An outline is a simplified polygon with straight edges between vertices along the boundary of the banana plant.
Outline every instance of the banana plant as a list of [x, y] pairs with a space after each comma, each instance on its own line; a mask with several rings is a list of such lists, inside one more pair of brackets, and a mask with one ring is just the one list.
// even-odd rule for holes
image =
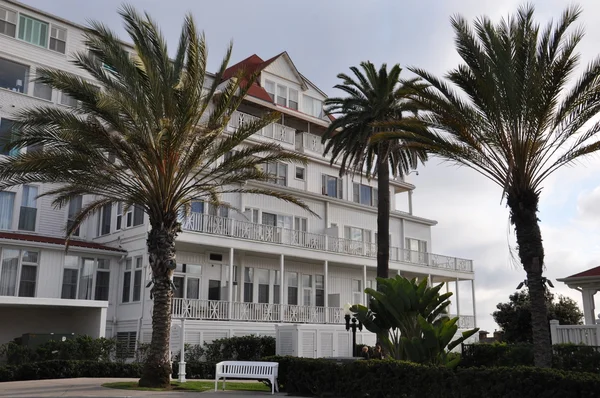
[[368, 308], [362, 305], [354, 305], [351, 309], [357, 319], [362, 322], [365, 328], [378, 336], [379, 340], [393, 358], [421, 363], [444, 365], [452, 367], [458, 364], [458, 358], [450, 360], [447, 353], [478, 331], [479, 329], [466, 330], [457, 340], [451, 341], [458, 330], [458, 317], [448, 318], [447, 309], [450, 304], [451, 292], [440, 294], [443, 283], [429, 288], [426, 278], [418, 283], [416, 278], [409, 280], [401, 276], [387, 279], [377, 277], [378, 291], [370, 288], [364, 290], [370, 297]]

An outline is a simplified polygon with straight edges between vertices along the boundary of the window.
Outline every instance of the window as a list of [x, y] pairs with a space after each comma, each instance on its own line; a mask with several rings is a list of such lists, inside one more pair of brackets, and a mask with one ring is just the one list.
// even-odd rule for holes
[[2, 258], [0, 274], [0, 296], [35, 297], [37, 276], [37, 269], [39, 261], [39, 253], [34, 251], [27, 250], [7, 249], [2, 249]]
[[279, 84], [277, 86], [277, 102], [276, 100], [277, 105], [286, 106], [287, 106], [287, 87]]
[[18, 38], [29, 43], [42, 47], [48, 47], [48, 23], [32, 18], [23, 14], [20, 14], [19, 23]]
[[111, 233], [111, 212], [112, 206], [110, 203], [104, 205], [101, 209], [99, 213], [98, 236], [102, 236]]
[[12, 141], [14, 121], [3, 117], [0, 121], [0, 155], [8, 155], [13, 156], [19, 153], [19, 149], [9, 149], [5, 146]]
[[302, 275], [303, 295], [303, 305], [306, 306], [312, 306], [312, 275]]
[[116, 230], [121, 230], [122, 226], [123, 212], [123, 204], [120, 202], [119, 201], [116, 205]]
[[12, 228], [13, 213], [14, 207], [14, 203], [16, 194], [13, 192], [0, 192], [0, 230], [8, 230]]
[[363, 294], [361, 290], [361, 281], [353, 278], [352, 283], [352, 295], [353, 303], [351, 304], [362, 304], [362, 300]]
[[141, 297], [142, 282], [143, 268], [143, 257], [135, 257], [135, 266], [134, 277], [133, 288], [132, 301], [136, 302], [140, 301]]
[[117, 344], [118, 357], [125, 358], [134, 358], [135, 354], [135, 349], [137, 336], [137, 332], [117, 332], [116, 336]]
[[295, 177], [296, 179], [304, 181], [305, 179], [305, 169], [306, 168], [297, 166], [295, 170]]
[[378, 190], [367, 185], [357, 183], [353, 183], [353, 202], [358, 203], [365, 205], [372, 206], [377, 206], [377, 200]]
[[342, 180], [336, 177], [324, 174], [322, 177], [322, 194], [331, 197], [341, 199], [343, 198], [343, 187]]
[[280, 277], [281, 279], [280, 271], [276, 270], [271, 270], [270, 272], [273, 276], [273, 303], [276, 304], [280, 304], [281, 302], [281, 294]]
[[269, 175], [269, 182], [283, 186], [287, 186], [287, 164], [279, 162], [270, 162], [262, 165], [262, 171]]
[[[73, 224], [75, 223], [75, 219], [77, 215], [81, 210], [82, 206], [82, 195], [80, 195], [70, 200], [68, 210], [67, 229], [70, 229]], [[73, 232], [73, 236], [79, 236], [80, 229], [78, 228]]]
[[275, 83], [271, 81], [267, 80], [265, 80], [265, 89], [271, 98], [272, 101], [275, 101]]
[[62, 289], [61, 298], [66, 299], [98, 300], [107, 301], [109, 297], [110, 275], [110, 264], [109, 260], [100, 258], [79, 258], [78, 256], [66, 255], [63, 273]]
[[344, 226], [344, 238], [349, 240], [368, 243], [371, 243], [371, 231], [369, 230], [348, 226]]
[[132, 260], [131, 258], [126, 259], [123, 283], [122, 298], [122, 303], [135, 302], [140, 301], [141, 297], [142, 278], [143, 258], [140, 256]]
[[143, 224], [144, 222], [144, 212], [142, 207], [134, 204], [133, 209], [133, 227], [138, 226]]
[[209, 214], [210, 215], [215, 217], [228, 218], [229, 214], [229, 208], [226, 206], [218, 206], [210, 205], [208, 210]]
[[34, 186], [24, 185], [23, 187], [21, 205], [20, 209], [18, 229], [26, 231], [35, 231], [37, 210], [37, 202], [38, 188]]
[[289, 98], [288, 107], [295, 110], [298, 110], [298, 91], [294, 89], [290, 88], [289, 91]]
[[60, 53], [65, 54], [66, 50], [66, 37], [67, 33], [66, 29], [60, 28], [53, 25], [50, 30], [50, 34], [49, 49]]
[[298, 305], [298, 274], [294, 272], [288, 272], [287, 275], [288, 298], [288, 305]]
[[324, 300], [325, 296], [325, 292], [324, 275], [316, 275], [315, 278], [315, 305], [319, 307], [324, 307], [325, 304]]
[[252, 223], [258, 224], [260, 223], [259, 218], [259, 209], [253, 208], [246, 208], [244, 214], [248, 221]]
[[78, 101], [74, 98], [63, 92], [62, 94], [61, 92], [61, 98], [60, 103], [63, 105], [75, 108], [78, 107]]
[[323, 105], [322, 101], [316, 99], [305, 95], [303, 95], [303, 112], [312, 116], [319, 118], [323, 118]]
[[294, 238], [294, 243], [301, 245], [306, 245], [311, 243], [308, 238], [306, 233], [307, 231], [307, 218], [301, 217], [294, 217], [294, 224], [293, 226], [295, 233], [293, 236]]
[[216, 301], [220, 300], [221, 292], [221, 281], [219, 280], [209, 280], [208, 289], [208, 300], [211, 300]]
[[291, 229], [292, 225], [292, 216], [279, 215], [266, 212], [262, 212], [262, 224], [270, 226], [283, 228], [287, 229]]
[[23, 93], [27, 93], [27, 78], [29, 75], [29, 67], [15, 62], [0, 58], [0, 87], [11, 91]]
[[252, 268], [247, 267], [245, 268], [244, 269], [244, 302], [248, 303], [252, 303], [253, 301], [253, 287], [254, 269]]
[[174, 298], [189, 299], [199, 299], [200, 281], [199, 275], [201, 274], [201, 265], [183, 264], [177, 264], [175, 269], [176, 275], [172, 278], [176, 289], [174, 293]]
[[52, 87], [44, 83], [37, 81], [36, 81], [34, 85], [34, 87], [33, 96], [42, 99], [50, 101], [52, 100]]
[[270, 291], [269, 270], [265, 269], [257, 269], [256, 274], [258, 285], [258, 303], [269, 303], [270, 297]]
[[406, 254], [409, 258], [409, 261], [416, 263], [427, 263], [427, 242], [423, 240], [420, 240], [412, 238], [405, 238], [405, 248], [410, 251]]
[[0, 7], [0, 34], [6, 35], [14, 38], [16, 35], [17, 17], [17, 13]]

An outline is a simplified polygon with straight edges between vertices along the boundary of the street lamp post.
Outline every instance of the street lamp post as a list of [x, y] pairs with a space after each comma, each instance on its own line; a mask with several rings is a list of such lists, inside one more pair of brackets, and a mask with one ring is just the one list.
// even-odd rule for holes
[[349, 303], [344, 306], [345, 317], [344, 315], [345, 321], [345, 326], [347, 331], [352, 330], [352, 356], [355, 357], [357, 356], [356, 351], [356, 333], [357, 329], [361, 331], [363, 327], [362, 323], [355, 318], [350, 310], [351, 306]]

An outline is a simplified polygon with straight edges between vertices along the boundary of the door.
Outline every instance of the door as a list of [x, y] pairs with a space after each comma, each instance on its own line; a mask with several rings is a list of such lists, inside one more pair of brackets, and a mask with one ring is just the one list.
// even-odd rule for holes
[[300, 349], [300, 357], [313, 358], [317, 358], [316, 331], [300, 331], [301, 346]]

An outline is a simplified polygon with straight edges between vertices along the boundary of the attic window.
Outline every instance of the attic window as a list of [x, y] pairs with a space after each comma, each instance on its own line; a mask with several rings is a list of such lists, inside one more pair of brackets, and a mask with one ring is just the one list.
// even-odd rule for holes
[[275, 94], [276, 86], [274, 82], [267, 80], [265, 82], [265, 89], [269, 95], [272, 101], [275, 101]]
[[287, 106], [287, 87], [282, 85], [277, 84], [277, 99], [276, 103], [281, 106]]
[[221, 262], [223, 260], [223, 256], [222, 254], [214, 253], [210, 253], [209, 256], [210, 261], [216, 261]]

